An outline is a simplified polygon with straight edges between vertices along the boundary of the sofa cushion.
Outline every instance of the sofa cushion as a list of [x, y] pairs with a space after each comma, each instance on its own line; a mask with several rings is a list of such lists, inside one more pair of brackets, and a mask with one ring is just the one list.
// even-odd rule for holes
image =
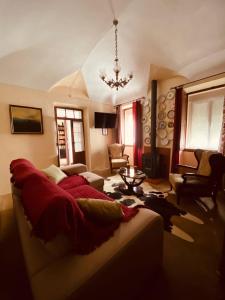
[[87, 170], [87, 166], [85, 164], [77, 163], [75, 164], [63, 166], [60, 167], [61, 170], [69, 176], [78, 174], [84, 172], [88, 171]]
[[89, 198], [78, 198], [77, 201], [79, 205], [85, 216], [86, 216], [93, 220], [104, 223], [109, 223], [115, 220], [121, 220], [124, 214], [120, 203], [113, 201], [99, 199]]
[[58, 183], [62, 180], [68, 176], [59, 168], [55, 165], [51, 164], [48, 168], [42, 169], [42, 171], [49, 179], [57, 184]]

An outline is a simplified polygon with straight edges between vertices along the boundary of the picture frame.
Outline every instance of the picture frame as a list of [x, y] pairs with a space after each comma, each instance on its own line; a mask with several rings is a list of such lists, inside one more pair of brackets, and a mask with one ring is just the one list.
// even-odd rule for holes
[[11, 132], [13, 134], [43, 134], [43, 124], [42, 109], [40, 108], [24, 106], [13, 105], [9, 105], [10, 120]]

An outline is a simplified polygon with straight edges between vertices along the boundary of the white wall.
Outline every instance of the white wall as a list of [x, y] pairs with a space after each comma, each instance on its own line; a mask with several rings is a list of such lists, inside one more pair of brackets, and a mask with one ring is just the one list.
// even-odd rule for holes
[[[53, 163], [57, 164], [56, 132], [54, 116], [54, 105], [60, 105], [84, 109], [85, 130], [86, 144], [86, 160], [90, 169], [105, 169], [109, 167], [107, 152], [107, 143], [111, 143], [112, 139], [112, 130], [109, 130], [108, 136], [103, 136], [100, 129], [93, 128], [93, 121], [94, 111], [104, 111], [109, 112], [113, 111], [112, 105], [106, 105], [85, 99], [67, 99], [61, 95], [60, 97], [53, 93], [8, 85], [0, 84], [0, 170], [0, 210], [1, 208], [1, 199], [3, 199], [4, 195], [10, 192], [10, 176], [9, 167], [11, 160], [19, 158], [25, 158], [31, 160], [33, 164], [39, 168], [43, 168]], [[9, 110], [9, 104], [36, 107], [42, 108], [43, 120], [44, 134], [11, 134]]]

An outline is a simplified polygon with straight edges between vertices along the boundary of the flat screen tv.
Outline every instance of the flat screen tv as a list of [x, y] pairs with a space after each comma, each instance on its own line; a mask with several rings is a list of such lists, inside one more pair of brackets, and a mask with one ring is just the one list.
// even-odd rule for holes
[[116, 124], [116, 114], [114, 113], [107, 113], [95, 112], [95, 128], [115, 128]]

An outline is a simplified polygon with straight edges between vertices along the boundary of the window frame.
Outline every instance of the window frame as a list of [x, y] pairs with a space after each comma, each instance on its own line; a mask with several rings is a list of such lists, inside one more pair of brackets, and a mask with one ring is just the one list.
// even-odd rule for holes
[[[134, 145], [134, 137], [133, 140], [133, 144], [126, 144], [125, 141], [125, 122], [126, 124], [125, 119], [125, 111], [131, 110], [132, 118], [133, 116], [133, 110], [132, 106], [128, 106], [130, 107], [126, 107], [122, 108], [123, 116], [123, 142], [125, 145], [126, 146], [133, 147]], [[133, 128], [132, 129], [133, 131]]]
[[[224, 83], [223, 85], [215, 86], [203, 89], [197, 90], [192, 92], [186, 93], [187, 101], [186, 99], [185, 110], [185, 122], [184, 139], [184, 145], [183, 147], [179, 147], [181, 148], [180, 150], [188, 152], [192, 152], [196, 150], [196, 148], [192, 148], [186, 147], [187, 143], [188, 122], [188, 116], [189, 96], [202, 93], [202, 92], [206, 92], [212, 90], [218, 90], [225, 87]], [[211, 117], [212, 106], [212, 102], [210, 102], [209, 112], [208, 110], [208, 112]], [[207, 151], [210, 150], [215, 151], [215, 149], [210, 149], [200, 148]], [[210, 116], [209, 119], [211, 119]]]

